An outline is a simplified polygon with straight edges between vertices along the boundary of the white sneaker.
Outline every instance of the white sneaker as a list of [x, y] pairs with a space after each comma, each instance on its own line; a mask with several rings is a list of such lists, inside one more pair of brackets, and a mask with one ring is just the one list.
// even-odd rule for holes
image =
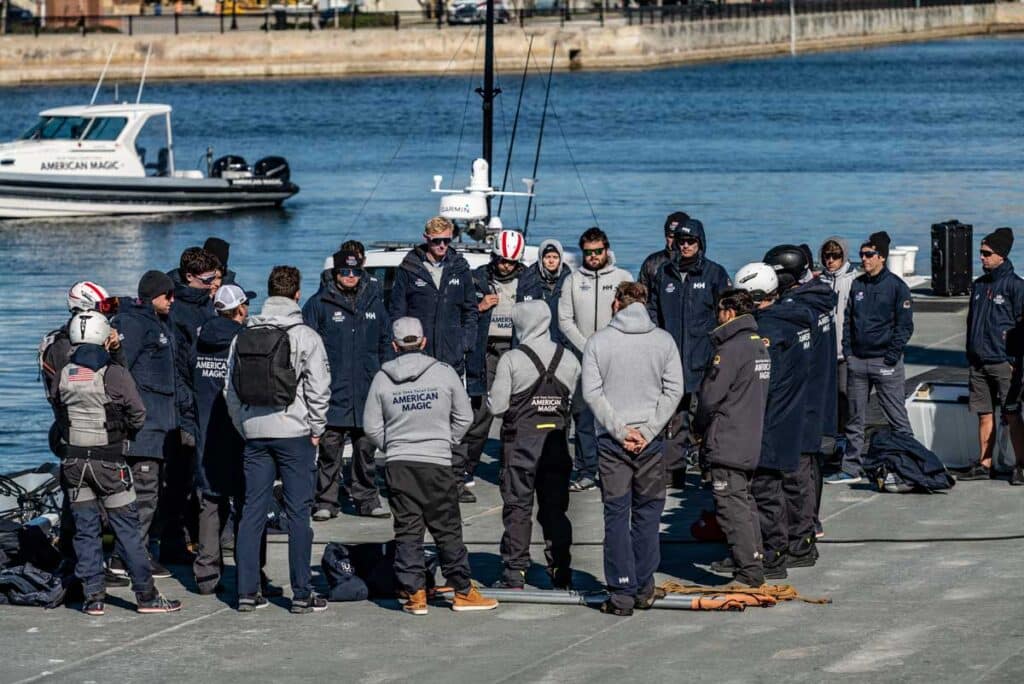
[[313, 513], [312, 518], [316, 521], [325, 521], [330, 520], [333, 516], [331, 512], [327, 509], [322, 508]]

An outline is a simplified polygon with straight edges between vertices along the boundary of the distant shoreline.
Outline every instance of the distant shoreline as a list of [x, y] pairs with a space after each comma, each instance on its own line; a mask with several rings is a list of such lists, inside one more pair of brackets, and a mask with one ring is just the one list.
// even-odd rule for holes
[[[112, 44], [117, 46], [107, 77], [111, 81], [137, 81], [149, 45], [153, 51], [146, 80], [255, 80], [271, 78], [333, 78], [379, 76], [419, 76], [470, 72], [478, 69], [473, 39], [466, 39], [468, 29], [407, 28], [397, 32], [387, 29], [231, 33], [127, 36], [119, 34], [8, 36], [0, 38], [0, 86], [96, 81]], [[534, 36], [534, 59], [545, 64], [557, 42], [555, 69], [593, 71], [646, 69], [707, 62], [760, 58], [790, 53], [790, 18], [785, 15], [635, 26], [578, 22], [574, 26], [498, 27], [494, 49], [499, 69], [520, 70], [526, 57], [527, 35]], [[1007, 34], [1024, 30], [1024, 4], [1012, 3], [810, 14], [797, 16], [797, 53], [833, 51], [970, 36]]]

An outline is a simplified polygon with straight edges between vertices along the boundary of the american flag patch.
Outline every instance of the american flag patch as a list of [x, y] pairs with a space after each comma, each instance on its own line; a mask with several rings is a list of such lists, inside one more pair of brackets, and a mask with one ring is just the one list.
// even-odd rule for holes
[[69, 368], [68, 374], [69, 382], [91, 382], [94, 377], [94, 373], [91, 369], [84, 367]]

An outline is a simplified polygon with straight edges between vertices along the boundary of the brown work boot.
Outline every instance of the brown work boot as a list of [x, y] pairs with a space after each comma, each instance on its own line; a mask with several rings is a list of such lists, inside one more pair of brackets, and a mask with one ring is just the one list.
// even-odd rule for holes
[[471, 586], [469, 590], [465, 593], [455, 593], [452, 606], [452, 610], [457, 612], [480, 611], [495, 609], [498, 605], [498, 600], [483, 597], [476, 587]]
[[427, 593], [425, 589], [421, 589], [413, 593], [405, 595], [406, 600], [402, 607], [405, 612], [414, 615], [428, 615]]

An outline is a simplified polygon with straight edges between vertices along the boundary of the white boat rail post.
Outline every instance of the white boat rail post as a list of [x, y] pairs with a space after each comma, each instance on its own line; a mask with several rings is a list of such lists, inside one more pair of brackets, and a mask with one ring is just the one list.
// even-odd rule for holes
[[89, 103], [90, 107], [94, 104], [99, 93], [113, 55], [116, 46], [112, 45], [108, 53], [107, 59]]
[[167, 152], [168, 153], [167, 166], [167, 175], [173, 178], [175, 173], [174, 150], [171, 116], [171, 111], [169, 111], [165, 114], [166, 128]]
[[143, 92], [148, 65], [152, 49], [152, 44], [148, 44], [147, 51], [139, 86], [136, 100], [136, 104], [140, 104], [141, 98]]

